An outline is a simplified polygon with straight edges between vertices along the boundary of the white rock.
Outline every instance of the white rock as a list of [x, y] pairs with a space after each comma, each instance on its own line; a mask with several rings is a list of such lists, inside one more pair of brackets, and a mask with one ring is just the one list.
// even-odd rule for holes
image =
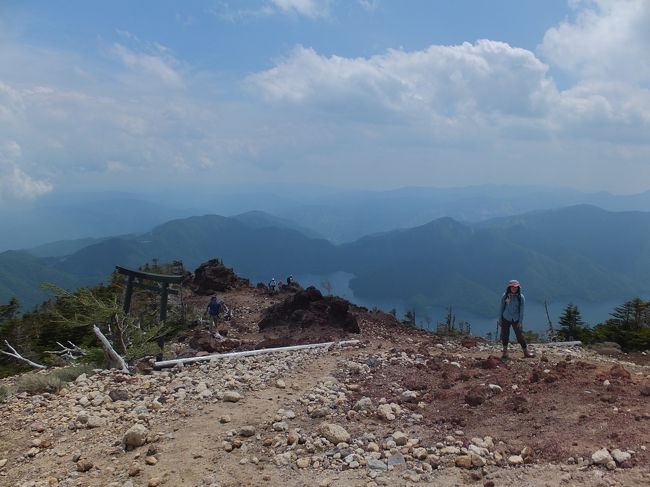
[[148, 430], [144, 425], [140, 424], [135, 424], [125, 433], [123, 439], [123, 443], [128, 447], [136, 447], [141, 446], [145, 444], [147, 440]]
[[377, 408], [377, 412], [378, 416], [389, 421], [395, 420], [396, 418], [395, 414], [393, 414], [393, 410], [389, 404], [382, 404]]
[[328, 423], [322, 423], [319, 428], [320, 434], [332, 443], [336, 444], [341, 443], [347, 443], [350, 439], [350, 435], [342, 426], [334, 424]]
[[107, 421], [103, 418], [96, 416], [89, 416], [86, 424], [87, 428], [97, 428], [106, 425]]
[[416, 402], [417, 400], [418, 395], [416, 391], [406, 390], [408, 391], [404, 391], [401, 395], [400, 398], [402, 402]]
[[371, 411], [373, 408], [373, 404], [371, 399], [367, 397], [363, 397], [354, 405], [353, 409], [357, 411]]
[[404, 433], [400, 431], [397, 431], [392, 434], [392, 438], [393, 438], [397, 446], [403, 446], [407, 444], [408, 440], [408, 436], [404, 434]]
[[297, 466], [300, 468], [307, 468], [310, 466], [311, 462], [310, 458], [308, 457], [300, 457], [296, 462]]
[[519, 465], [524, 463], [524, 461], [521, 455], [513, 455], [509, 457], [508, 458], [508, 462], [513, 465]]
[[479, 447], [473, 444], [468, 445], [468, 450], [480, 456], [489, 456], [489, 452], [487, 448], [485, 448]]
[[600, 465], [605, 465], [609, 462], [614, 460], [613, 459], [609, 452], [606, 448], [604, 448], [597, 451], [592, 454], [592, 463]]
[[202, 399], [206, 399], [212, 396], [214, 394], [208, 389], [204, 389], [206, 390], [202, 390], [198, 395], [198, 397]]
[[625, 461], [630, 460], [631, 456], [632, 455], [628, 452], [624, 452], [619, 449], [614, 449], [611, 453], [611, 455], [615, 461], [619, 464]]
[[456, 455], [461, 453], [461, 449], [455, 446], [446, 446], [441, 449], [440, 452], [441, 455], [452, 455], [452, 454]]
[[274, 431], [287, 431], [289, 428], [287, 423], [283, 421], [281, 422], [274, 422], [272, 426]]
[[415, 448], [413, 451], [413, 455], [416, 459], [420, 460], [424, 460], [427, 458], [428, 454], [426, 448]]
[[235, 391], [225, 391], [223, 395], [223, 401], [228, 402], [236, 402], [240, 401], [243, 397], [241, 394]]

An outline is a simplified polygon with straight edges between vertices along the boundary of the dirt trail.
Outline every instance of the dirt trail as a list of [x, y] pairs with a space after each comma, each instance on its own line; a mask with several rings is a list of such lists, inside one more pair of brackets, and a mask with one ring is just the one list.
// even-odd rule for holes
[[[304, 485], [304, 479], [292, 481], [290, 473], [268, 468], [269, 458], [260, 458], [260, 464], [253, 469], [242, 469], [240, 462], [242, 455], [233, 455], [223, 450], [222, 441], [229, 431], [238, 431], [245, 426], [254, 426], [257, 434], [269, 437], [276, 433], [268, 430], [277, 410], [283, 408], [313, 387], [317, 380], [334, 372], [338, 356], [325, 354], [277, 378], [285, 381], [286, 388], [278, 388], [273, 383], [262, 389], [246, 393], [243, 399], [236, 403], [220, 402], [204, 406], [201, 413], [182, 420], [175, 428], [174, 441], [162, 445], [159, 449], [161, 459], [156, 468], [170, 472], [167, 484], [180, 487], [201, 485], [203, 480], [212, 476], [224, 485], [259, 485], [265, 481], [269, 485]], [[226, 415], [231, 419], [228, 423], [221, 423], [220, 419]], [[251, 451], [251, 457], [260, 452]]]

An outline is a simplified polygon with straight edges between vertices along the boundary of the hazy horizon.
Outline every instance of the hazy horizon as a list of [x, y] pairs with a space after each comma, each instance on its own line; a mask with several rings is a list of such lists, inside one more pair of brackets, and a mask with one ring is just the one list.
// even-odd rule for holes
[[183, 186], [259, 184], [312, 184], [372, 190], [416, 186], [449, 188], [491, 184], [550, 186], [626, 195], [650, 190], [650, 36], [650, 2], [639, 0], [458, 1], [446, 2], [379, 0], [244, 0], [235, 3], [200, 1], [186, 5], [171, 1], [49, 2], [7, 0], [0, 5], [0, 208], [25, 205], [49, 194], [141, 188], [154, 191]]

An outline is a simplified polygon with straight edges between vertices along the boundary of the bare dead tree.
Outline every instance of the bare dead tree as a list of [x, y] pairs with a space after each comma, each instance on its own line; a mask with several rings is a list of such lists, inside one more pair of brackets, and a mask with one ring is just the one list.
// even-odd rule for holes
[[68, 360], [75, 360], [83, 356], [87, 356], [87, 352], [70, 341], [67, 342], [68, 345], [64, 345], [58, 341], [56, 342], [60, 349], [61, 350], [51, 351], [46, 351], [44, 352], [57, 355]]
[[111, 345], [109, 341], [106, 337], [101, 331], [97, 325], [93, 325], [93, 331], [100, 341], [108, 357], [109, 364], [109, 368], [116, 368], [126, 372], [130, 373], [127, 365], [123, 357], [119, 355]]
[[34, 362], [24, 357], [17, 352], [15, 348], [11, 346], [7, 340], [5, 340], [5, 345], [12, 351], [10, 352], [5, 351], [0, 349], [0, 353], [28, 363], [31, 366], [36, 368], [43, 369], [47, 368], [46, 366]]

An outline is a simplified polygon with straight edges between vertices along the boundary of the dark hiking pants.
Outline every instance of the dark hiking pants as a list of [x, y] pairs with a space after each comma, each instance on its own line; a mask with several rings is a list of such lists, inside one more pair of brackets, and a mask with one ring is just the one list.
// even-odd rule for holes
[[518, 342], [525, 351], [528, 347], [523, 334], [521, 322], [512, 322], [508, 320], [501, 318], [501, 340], [503, 345], [503, 349], [507, 349], [509, 343], [510, 333], [510, 328], [513, 327]]

